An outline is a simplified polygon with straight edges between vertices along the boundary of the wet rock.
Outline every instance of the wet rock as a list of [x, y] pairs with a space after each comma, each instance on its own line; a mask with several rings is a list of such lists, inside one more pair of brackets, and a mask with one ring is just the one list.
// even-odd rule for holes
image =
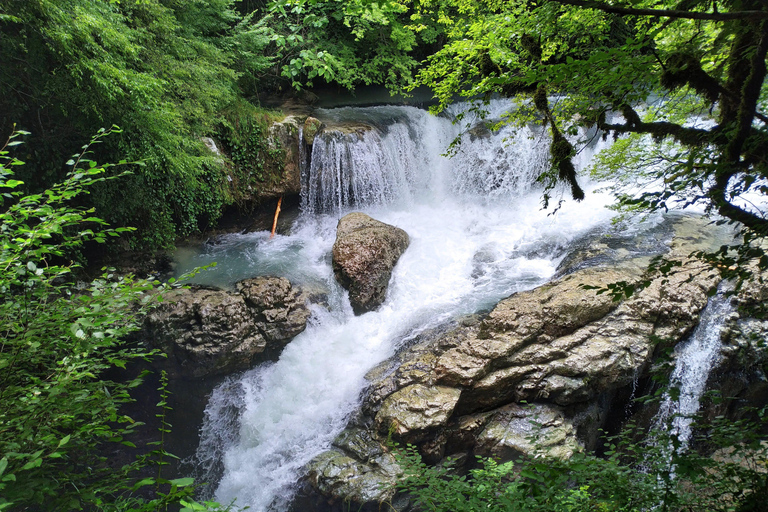
[[345, 452], [364, 462], [372, 460], [384, 453], [384, 448], [379, 439], [369, 431], [365, 429], [356, 428], [352, 428], [343, 431], [334, 441], [334, 446], [340, 448]]
[[366, 133], [377, 130], [376, 128], [368, 124], [350, 121], [340, 122], [325, 123], [321, 131], [328, 138], [354, 136], [361, 140]]
[[350, 302], [356, 314], [372, 311], [384, 302], [392, 271], [396, 263], [409, 244], [409, 238], [406, 232], [399, 228], [378, 221], [362, 213], [357, 212], [346, 215], [339, 221], [336, 240], [333, 247], [333, 268], [336, 278], [342, 286], [349, 290]]
[[501, 302], [484, 321], [478, 337], [468, 337], [460, 344], [442, 354], [435, 367], [435, 383], [467, 387], [457, 408], [459, 414], [497, 407], [511, 401], [547, 400], [559, 405], [569, 405], [596, 398], [601, 392], [627, 385], [648, 366], [654, 351], [653, 337], [679, 341], [695, 327], [702, 309], [706, 306], [708, 293], [718, 282], [718, 274], [697, 261], [688, 260], [675, 274], [655, 281], [648, 287], [621, 303], [587, 289], [579, 289], [579, 285], [603, 287], [615, 281], [636, 282], [640, 277], [639, 268], [632, 265], [619, 269], [583, 269], [537, 289], [517, 294]]
[[523, 456], [545, 455], [567, 460], [575, 451], [579, 451], [583, 448], [576, 437], [576, 430], [560, 409], [546, 404], [535, 404], [528, 406], [521, 406], [516, 403], [500, 408], [477, 437], [475, 453], [484, 456], [504, 460], [510, 460]]
[[324, 125], [322, 122], [317, 119], [312, 117], [308, 117], [305, 121], [303, 125], [303, 135], [304, 143], [308, 146], [312, 146], [314, 142], [315, 137], [322, 129]]
[[309, 313], [304, 296], [284, 278], [261, 277], [237, 283], [237, 293], [215, 289], [195, 287], [173, 291], [165, 296], [164, 302], [150, 312], [144, 320], [142, 338], [168, 355], [165, 367], [172, 375], [195, 378], [225, 374], [247, 369], [259, 362], [275, 357], [289, 340], [305, 329]]
[[461, 393], [459, 389], [442, 386], [427, 386], [419, 384], [415, 384], [392, 393], [383, 403], [376, 417], [376, 423], [380, 432], [384, 433], [391, 432], [399, 438], [412, 440], [417, 436], [435, 428], [445, 425], [459, 399]]
[[314, 489], [331, 502], [342, 502], [350, 505], [350, 509], [358, 510], [363, 504], [382, 504], [394, 497], [394, 485], [402, 471], [391, 454], [383, 453], [368, 463], [364, 463], [337, 450], [329, 450], [319, 455], [308, 464], [307, 480]]
[[764, 314], [766, 302], [768, 298], [768, 273], [762, 273], [754, 269], [753, 279], [746, 281], [732, 299], [737, 309], [729, 317], [721, 334], [723, 345], [718, 363], [707, 382], [707, 389], [716, 390], [724, 400], [712, 401], [704, 401], [703, 414], [706, 419], [710, 420], [718, 416], [724, 416], [732, 420], [738, 420], [753, 414], [755, 410], [764, 407], [768, 400], [768, 320]]
[[261, 201], [272, 198], [277, 198], [283, 196], [298, 196], [301, 191], [301, 167], [299, 145], [299, 130], [300, 118], [296, 116], [288, 116], [281, 121], [273, 124], [269, 131], [271, 145], [283, 151], [282, 161], [276, 163], [279, 169], [269, 169], [269, 173], [280, 177], [276, 183], [264, 183], [259, 187], [257, 199]]
[[246, 303], [250, 309], [257, 327], [267, 340], [274, 343], [287, 342], [305, 329], [310, 312], [306, 304], [306, 297], [299, 290], [295, 289], [287, 279], [278, 277], [260, 277], [239, 282], [236, 286], [237, 291], [244, 297]]
[[[573, 257], [556, 280], [535, 289], [517, 293], [499, 302], [489, 314], [469, 320], [459, 319], [450, 327], [411, 345], [369, 372], [370, 385], [355, 426], [355, 439], [365, 430], [382, 444], [388, 436], [416, 444], [425, 461], [435, 464], [449, 454], [471, 459], [473, 453], [506, 459], [541, 453], [564, 458], [585, 447], [592, 448], [616, 396], [648, 371], [659, 339], [668, 347], [682, 340], [695, 328], [709, 295], [719, 281], [718, 273], [689, 255], [692, 251], [716, 247], [722, 240], [708, 230], [706, 221], [679, 215], [654, 231], [650, 241], [590, 244], [586, 258]], [[652, 256], [661, 253], [678, 263], [668, 275], [648, 274], [647, 268]], [[609, 293], [596, 293], [618, 283], [630, 286], [645, 285], [621, 300], [614, 300]], [[364, 465], [365, 450], [346, 448], [343, 453]]]

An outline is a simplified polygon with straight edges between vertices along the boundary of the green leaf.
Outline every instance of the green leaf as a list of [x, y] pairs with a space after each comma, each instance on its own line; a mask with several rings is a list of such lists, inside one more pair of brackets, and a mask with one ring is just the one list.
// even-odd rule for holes
[[42, 458], [38, 457], [26, 463], [21, 469], [23, 471], [39, 467], [42, 465]]
[[191, 485], [194, 483], [194, 478], [188, 477], [186, 478], [181, 478], [170, 480], [170, 483], [178, 487], [183, 487]]

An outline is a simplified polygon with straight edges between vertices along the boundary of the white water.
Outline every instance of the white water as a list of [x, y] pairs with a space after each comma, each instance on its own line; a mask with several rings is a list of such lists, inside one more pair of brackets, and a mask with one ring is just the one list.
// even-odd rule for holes
[[[285, 275], [296, 284], [322, 285], [329, 290], [330, 311], [316, 306], [308, 328], [288, 345], [277, 363], [263, 365], [225, 383], [214, 394], [207, 409], [198, 458], [211, 468], [223, 462], [223, 475], [214, 496], [225, 504], [232, 500], [255, 511], [285, 510], [304, 465], [329, 446], [358, 404], [368, 370], [392, 354], [408, 338], [458, 316], [487, 308], [514, 292], [539, 285], [551, 277], [565, 248], [575, 237], [609, 220], [612, 214], [603, 207], [612, 201], [609, 196], [589, 193], [595, 187], [585, 183], [588, 198], [580, 204], [568, 200], [556, 214], [540, 209], [540, 191], [532, 186], [533, 179], [546, 163], [547, 144], [541, 135], [524, 129], [515, 135], [509, 128], [474, 139], [467, 134], [453, 160], [440, 156], [459, 131], [450, 121], [411, 107], [378, 107], [365, 109], [340, 109], [317, 114], [328, 119], [362, 118], [378, 129], [361, 135], [329, 135], [314, 142], [311, 172], [306, 176], [304, 212], [289, 235], [269, 240], [267, 233], [231, 236], [191, 260], [197, 265], [216, 260], [220, 264], [212, 275], [223, 283], [261, 274]], [[344, 292], [333, 280], [329, 257], [339, 217], [353, 209], [407, 230], [412, 242], [396, 266], [385, 304], [376, 311], [354, 317]]]
[[692, 433], [693, 416], [698, 413], [701, 399], [704, 393], [707, 381], [712, 369], [717, 361], [722, 347], [720, 336], [724, 321], [733, 308], [721, 285], [718, 294], [711, 298], [707, 306], [702, 313], [699, 324], [688, 339], [675, 347], [675, 366], [670, 379], [670, 386], [677, 389], [676, 399], [667, 392], [663, 396], [661, 404], [653, 423], [653, 430], [664, 431], [669, 437], [678, 440], [678, 450], [683, 451], [687, 449]]

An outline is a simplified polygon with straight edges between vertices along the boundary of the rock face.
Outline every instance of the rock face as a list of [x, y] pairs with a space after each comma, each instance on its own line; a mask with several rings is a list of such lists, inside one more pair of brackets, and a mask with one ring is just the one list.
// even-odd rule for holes
[[362, 213], [356, 212], [345, 216], [339, 221], [336, 240], [332, 248], [334, 274], [339, 283], [349, 290], [350, 301], [356, 314], [361, 314], [375, 309], [384, 302], [393, 267], [409, 244], [409, 238], [406, 232], [399, 228], [378, 221]]
[[[687, 216], [670, 219], [654, 241], [639, 247], [599, 237], [580, 247], [581, 256], [566, 258], [558, 278], [547, 284], [506, 298], [481, 320], [465, 318], [452, 328], [435, 331], [369, 372], [370, 385], [360, 412], [347, 430], [365, 438], [368, 453], [388, 453], [387, 439], [416, 445], [427, 463], [438, 463], [447, 455], [462, 461], [480, 455], [509, 459], [543, 452], [556, 457], [568, 457], [575, 451], [594, 446], [598, 430], [604, 424], [616, 393], [629, 387], [648, 370], [657, 346], [670, 346], [684, 339], [696, 326], [709, 294], [719, 282], [718, 274], [700, 261], [687, 257], [694, 250], [715, 247], [720, 243], [705, 221]], [[310, 484], [317, 494], [333, 501], [343, 494], [352, 506], [391, 499], [395, 492], [366, 493], [371, 480], [384, 484], [394, 478], [391, 471], [343, 442], [343, 433], [330, 451], [310, 463]], [[662, 253], [679, 264], [668, 276], [646, 274], [651, 255]], [[626, 299], [613, 301], [609, 293], [595, 293], [618, 281], [628, 286], [646, 284]]]
[[[256, 190], [250, 190], [247, 199], [256, 203], [284, 196], [299, 196], [301, 192], [301, 172], [299, 128], [303, 118], [296, 116], [287, 116], [282, 120], [275, 123], [269, 128], [269, 144], [274, 148], [282, 149], [283, 159], [280, 161], [269, 164], [276, 167], [268, 170], [271, 175], [280, 176], [278, 181], [271, 183], [265, 183]], [[217, 156], [220, 165], [224, 166], [225, 162], [219, 148], [214, 140], [206, 137], [202, 139], [207, 148]]]
[[768, 301], [768, 273], [753, 269], [753, 279], [747, 281], [734, 297], [736, 309], [728, 318], [721, 336], [724, 345], [716, 368], [709, 376], [707, 388], [718, 390], [726, 400], [704, 403], [704, 419], [712, 419], [718, 416], [724, 416], [733, 420], [739, 420], [753, 413], [750, 408], [763, 408], [768, 391], [768, 346], [765, 342], [768, 338], [768, 317], [765, 312]]
[[315, 136], [321, 131], [324, 126], [322, 122], [317, 119], [313, 117], [308, 117], [305, 121], [303, 125], [303, 141], [306, 146], [313, 146]]
[[168, 355], [169, 371], [181, 377], [201, 378], [243, 370], [260, 361], [275, 357], [288, 341], [305, 329], [309, 314], [304, 295], [292, 287], [288, 279], [272, 277], [259, 277], [237, 283], [237, 293], [214, 289], [201, 288], [181, 289], [166, 295], [165, 301], [145, 318], [142, 337]]
[[299, 131], [300, 119], [295, 116], [287, 116], [286, 118], [270, 127], [270, 144], [281, 148], [284, 153], [283, 161], [278, 163], [281, 169], [276, 170], [281, 179], [277, 183], [270, 185], [266, 184], [258, 190], [258, 199], [262, 200], [284, 196], [298, 196], [301, 192], [301, 168], [299, 144]]

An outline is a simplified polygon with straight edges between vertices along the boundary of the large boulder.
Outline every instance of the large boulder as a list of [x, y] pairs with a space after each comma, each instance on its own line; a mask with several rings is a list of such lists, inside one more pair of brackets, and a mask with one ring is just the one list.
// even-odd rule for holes
[[501, 460], [510, 460], [521, 456], [541, 453], [563, 459], [569, 458], [573, 453], [582, 449], [573, 424], [559, 408], [544, 404], [532, 404], [528, 406], [509, 404], [496, 411], [486, 425], [478, 435], [475, 450], [476, 454]]
[[[280, 158], [267, 158], [266, 174], [276, 178], [260, 185], [257, 190], [249, 187], [248, 191], [240, 190], [245, 200], [256, 203], [285, 196], [291, 196], [298, 197], [301, 192], [301, 156], [299, 135], [302, 118], [290, 115], [274, 123], [269, 127], [268, 143], [271, 150], [279, 150]], [[225, 161], [221, 151], [214, 140], [206, 137], [201, 140], [210, 151], [216, 155], [218, 164], [225, 168]]]
[[291, 286], [287, 279], [274, 277], [259, 277], [237, 283], [237, 292], [199, 287], [176, 290], [166, 295], [164, 301], [145, 317], [142, 337], [167, 355], [166, 369], [175, 376], [196, 378], [214, 376], [247, 369], [261, 361], [276, 357], [289, 340], [304, 330], [309, 314], [305, 296]]
[[345, 216], [338, 223], [336, 240], [332, 248], [334, 274], [339, 283], [349, 291], [350, 302], [356, 315], [361, 314], [375, 309], [384, 302], [392, 271], [396, 263], [409, 244], [409, 237], [404, 230], [378, 221], [359, 211]]
[[305, 329], [309, 314], [309, 310], [305, 304], [307, 295], [292, 287], [291, 283], [286, 278], [272, 277], [259, 277], [242, 281], [236, 284], [236, 289], [243, 297], [252, 314], [256, 326], [267, 340], [276, 344], [286, 343]]

